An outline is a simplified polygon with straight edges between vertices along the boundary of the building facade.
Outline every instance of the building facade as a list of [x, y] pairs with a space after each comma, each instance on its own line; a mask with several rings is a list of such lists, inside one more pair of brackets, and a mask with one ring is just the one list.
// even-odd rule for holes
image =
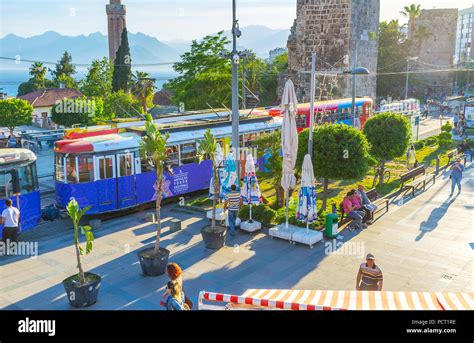
[[108, 32], [109, 54], [109, 58], [112, 62], [115, 60], [116, 53], [121, 43], [121, 35], [124, 28], [126, 28], [126, 6], [122, 4], [122, 0], [110, 0], [110, 4], [106, 5], [106, 9], [108, 24]]
[[453, 68], [455, 52], [456, 32], [458, 13], [458, 9], [432, 9], [428, 10], [422, 10], [420, 15], [415, 22], [416, 30], [421, 36], [414, 44], [411, 56], [418, 58], [412, 69], [419, 72], [416, 77], [418, 85], [418, 89], [411, 89], [417, 95], [444, 96], [451, 94], [454, 86], [454, 73], [445, 71]]
[[458, 14], [456, 33], [455, 58], [455, 64], [461, 64], [468, 63], [474, 59], [474, 49], [472, 49], [473, 43], [474, 15], [474, 5], [471, 8], [460, 10]]
[[17, 97], [27, 101], [33, 106], [33, 125], [47, 129], [54, 129], [58, 126], [52, 122], [52, 108], [57, 104], [64, 99], [69, 99], [82, 98], [84, 95], [78, 90], [70, 88], [50, 88], [46, 89], [42, 89]]
[[378, 40], [377, 36], [380, 13], [380, 0], [297, 0], [297, 15], [288, 42], [289, 76], [295, 84], [299, 101], [309, 101], [310, 96], [310, 75], [301, 72], [310, 70], [312, 52], [316, 51], [318, 60], [317, 65], [318, 73], [327, 71], [327, 76], [318, 76], [316, 98], [345, 97], [351, 96], [351, 77], [341, 73], [357, 66], [368, 68], [372, 75], [357, 77], [357, 95], [375, 97], [376, 89], [376, 78], [378, 47]]

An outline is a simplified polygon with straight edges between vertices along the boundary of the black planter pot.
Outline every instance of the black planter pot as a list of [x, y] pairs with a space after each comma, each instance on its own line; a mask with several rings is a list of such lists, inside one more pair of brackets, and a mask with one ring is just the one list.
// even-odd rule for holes
[[215, 230], [211, 230], [211, 226], [206, 226], [201, 230], [201, 234], [206, 248], [216, 250], [221, 248], [224, 246], [227, 228], [222, 226], [217, 225]]
[[86, 272], [85, 275], [86, 280], [86, 284], [82, 285], [79, 285], [78, 281], [78, 275], [72, 276], [66, 279], [62, 282], [66, 292], [67, 297], [71, 306], [76, 308], [87, 307], [92, 305], [96, 303], [101, 283], [101, 277], [95, 274]]
[[142, 270], [144, 276], [158, 276], [164, 274], [166, 270], [166, 267], [168, 263], [168, 259], [170, 254], [169, 250], [160, 247], [159, 256], [152, 256], [152, 251], [153, 253], [154, 248], [148, 248], [138, 252], [138, 256], [139, 260]]

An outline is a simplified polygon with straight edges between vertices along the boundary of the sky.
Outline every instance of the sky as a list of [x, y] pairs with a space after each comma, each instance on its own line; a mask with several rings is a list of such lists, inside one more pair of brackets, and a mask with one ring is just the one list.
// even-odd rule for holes
[[[127, 26], [130, 32], [141, 32], [156, 37], [160, 40], [164, 41], [187, 40], [200, 38], [207, 34], [230, 28], [232, 19], [231, 6], [232, 0], [122, 0], [127, 7]], [[109, 0], [0, 0], [0, 38], [11, 33], [24, 37], [34, 36], [49, 31], [55, 31], [65, 35], [86, 35], [96, 32], [107, 33], [105, 5]], [[252, 25], [262, 25], [275, 29], [286, 29], [291, 27], [296, 15], [296, 0], [238, 0], [238, 17], [241, 27]], [[474, 4], [474, 0], [381, 0], [381, 20], [399, 19], [406, 21], [400, 13], [404, 6], [413, 3], [421, 4], [423, 8], [467, 8]]]

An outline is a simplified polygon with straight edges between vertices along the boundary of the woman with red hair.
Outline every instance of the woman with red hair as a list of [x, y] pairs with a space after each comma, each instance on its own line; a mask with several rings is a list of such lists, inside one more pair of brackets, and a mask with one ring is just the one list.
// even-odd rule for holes
[[192, 307], [192, 303], [188, 297], [185, 294], [183, 286], [182, 274], [182, 270], [180, 266], [178, 264], [174, 263], [169, 263], [166, 268], [166, 273], [170, 280], [178, 284], [180, 289], [181, 289], [181, 293], [183, 300], [184, 303], [188, 305], [191, 310]]

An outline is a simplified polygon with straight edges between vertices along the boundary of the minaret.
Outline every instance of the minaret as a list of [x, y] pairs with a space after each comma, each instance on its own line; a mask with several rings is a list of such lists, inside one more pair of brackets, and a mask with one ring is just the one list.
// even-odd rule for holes
[[110, 0], [110, 4], [106, 5], [106, 9], [108, 24], [108, 31], [109, 53], [109, 57], [112, 62], [115, 58], [116, 52], [120, 46], [121, 40], [121, 35], [124, 28], [126, 28], [126, 6], [122, 4], [122, 0]]

